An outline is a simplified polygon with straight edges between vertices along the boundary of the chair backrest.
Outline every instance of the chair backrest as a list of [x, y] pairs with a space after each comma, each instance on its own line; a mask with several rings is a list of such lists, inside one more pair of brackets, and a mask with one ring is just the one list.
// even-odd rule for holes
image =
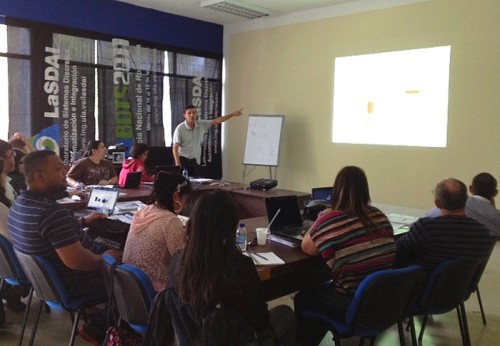
[[181, 301], [172, 289], [167, 288], [156, 296], [151, 312], [144, 343], [149, 346], [172, 345], [257, 345], [254, 328], [237, 313], [218, 304], [205, 307], [201, 309], [196, 309]]
[[60, 308], [65, 306], [69, 301], [69, 297], [60, 279], [58, 274], [51, 263], [45, 258], [40, 256], [24, 254], [16, 249], [14, 249], [16, 255], [23, 269], [28, 280], [31, 284], [38, 297], [47, 303], [51, 308]]
[[346, 323], [351, 326], [354, 335], [375, 335], [397, 323], [407, 316], [411, 307], [415, 302], [424, 284], [426, 275], [422, 267], [414, 265], [409, 267], [398, 269], [389, 269], [376, 272], [366, 277], [361, 283], [357, 290], [346, 315]]
[[472, 280], [470, 288], [465, 300], [467, 300], [472, 293], [477, 289], [478, 285], [484, 271], [494, 249], [497, 242], [497, 237], [492, 237], [491, 240], [490, 248], [487, 254], [481, 258], [478, 262], [478, 264]]
[[[113, 297], [117, 311], [121, 319], [132, 325], [146, 325], [148, 320], [150, 307], [152, 301], [156, 293], [148, 276], [142, 270], [135, 266], [127, 264], [120, 264], [116, 266], [113, 278]], [[109, 275], [113, 261], [108, 254], [104, 256], [105, 266], [105, 275]]]
[[419, 298], [416, 309], [419, 313], [434, 314], [438, 314], [445, 313], [454, 309], [462, 302], [464, 301], [468, 294], [476, 271], [479, 263], [475, 261], [468, 262], [456, 260], [449, 260], [443, 262], [433, 270]]
[[26, 284], [27, 280], [18, 258], [16, 256], [12, 245], [7, 238], [0, 234], [0, 278], [2, 278], [10, 284], [13, 285]]

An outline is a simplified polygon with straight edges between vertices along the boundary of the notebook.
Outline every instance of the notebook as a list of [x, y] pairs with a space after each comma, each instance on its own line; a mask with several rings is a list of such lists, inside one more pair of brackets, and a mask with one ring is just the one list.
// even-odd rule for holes
[[129, 172], [127, 175], [123, 188], [127, 189], [131, 189], [138, 188], [141, 182], [142, 174], [142, 172]]
[[331, 197], [332, 187], [319, 187], [315, 188], [312, 188], [312, 192], [311, 194], [312, 200], [322, 200], [326, 201], [331, 202]]
[[104, 210], [107, 210], [108, 215], [112, 214], [118, 198], [119, 192], [119, 188], [97, 186], [92, 188], [89, 197], [87, 201], [87, 205], [85, 209], [78, 210], [74, 215], [83, 216], [93, 213], [100, 212], [104, 212]]
[[265, 203], [268, 222], [272, 222], [271, 221], [278, 211], [278, 213], [270, 228], [271, 239], [275, 236], [282, 237], [298, 244], [302, 241], [303, 235], [310, 225], [310, 223], [304, 224], [300, 211], [298, 197], [295, 195], [288, 195], [290, 196], [269, 197], [265, 198]]

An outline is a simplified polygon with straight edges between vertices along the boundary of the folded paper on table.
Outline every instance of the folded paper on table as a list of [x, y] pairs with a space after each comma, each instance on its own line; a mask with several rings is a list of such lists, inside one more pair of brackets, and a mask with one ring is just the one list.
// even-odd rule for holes
[[256, 254], [257, 253], [248, 252], [244, 254], [250, 257], [253, 261], [255, 265], [280, 265], [285, 263], [283, 260], [272, 252], [264, 252]]

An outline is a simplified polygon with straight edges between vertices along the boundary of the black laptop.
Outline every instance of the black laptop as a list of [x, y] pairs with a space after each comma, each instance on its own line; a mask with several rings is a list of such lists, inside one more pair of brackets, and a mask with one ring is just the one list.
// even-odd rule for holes
[[125, 183], [123, 187], [123, 188], [127, 189], [131, 189], [138, 188], [141, 183], [142, 176], [142, 172], [128, 172], [126, 178]]
[[302, 241], [304, 232], [305, 233], [312, 223], [307, 222], [304, 224], [300, 211], [298, 197], [295, 195], [288, 195], [290, 196], [269, 197], [265, 198], [265, 203], [268, 222], [271, 222], [274, 216], [278, 213], [270, 228], [270, 234], [285, 238], [293, 241], [299, 243]]
[[312, 188], [312, 192], [311, 194], [312, 200], [318, 200], [325, 201], [331, 203], [332, 195], [331, 197], [332, 187], [315, 187], [317, 188]]

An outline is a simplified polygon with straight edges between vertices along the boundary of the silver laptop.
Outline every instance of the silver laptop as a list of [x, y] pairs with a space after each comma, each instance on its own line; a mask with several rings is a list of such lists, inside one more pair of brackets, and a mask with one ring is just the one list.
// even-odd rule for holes
[[79, 216], [83, 216], [98, 212], [105, 213], [109, 215], [113, 213], [118, 197], [119, 193], [119, 189], [117, 188], [96, 186], [92, 188], [87, 201], [87, 205], [85, 209], [78, 210], [75, 215]]

